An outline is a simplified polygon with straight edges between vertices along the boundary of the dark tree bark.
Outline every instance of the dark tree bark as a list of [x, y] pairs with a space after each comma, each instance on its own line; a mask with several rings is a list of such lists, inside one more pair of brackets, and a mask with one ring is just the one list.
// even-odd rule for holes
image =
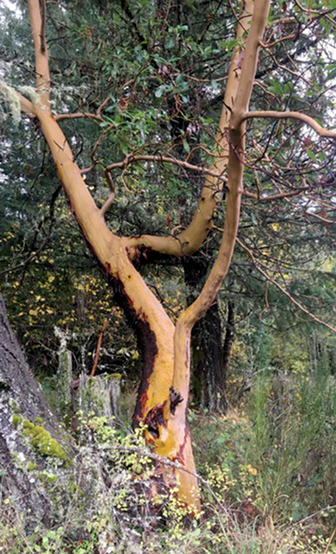
[[[227, 362], [224, 366], [224, 354], [222, 344], [222, 327], [217, 300], [207, 312], [203, 318], [196, 323], [193, 329], [191, 342], [192, 356], [192, 391], [194, 399], [198, 405], [209, 410], [224, 413], [227, 407], [226, 396], [226, 374]], [[188, 286], [190, 291], [189, 298], [189, 303], [193, 302], [197, 296], [204, 282], [206, 276], [208, 264], [200, 255], [187, 258], [184, 262], [185, 281]]]
[[233, 300], [228, 300], [227, 318], [224, 343], [223, 350], [223, 370], [225, 382], [227, 377], [232, 348], [234, 338], [235, 334], [235, 308]]
[[[7, 517], [10, 523], [13, 517], [23, 516], [23, 526], [30, 531], [36, 524], [51, 525], [57, 500], [57, 510], [60, 510], [60, 496], [64, 497], [66, 485], [60, 477], [65, 475], [72, 462], [74, 450], [71, 440], [50, 409], [38, 384], [32, 375], [19, 344], [8, 321], [2, 296], [0, 294], [0, 476], [0, 485], [3, 493], [9, 500], [1, 517], [4, 522]], [[53, 492], [58, 498], [51, 496], [51, 483], [57, 467], [57, 474], [53, 483]]]

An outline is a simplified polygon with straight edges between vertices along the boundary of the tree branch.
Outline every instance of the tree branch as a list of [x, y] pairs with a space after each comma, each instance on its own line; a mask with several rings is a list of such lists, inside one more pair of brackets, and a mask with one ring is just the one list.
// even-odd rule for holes
[[[192, 328], [197, 321], [202, 318], [215, 299], [222, 282], [229, 269], [235, 245], [239, 222], [244, 165], [242, 159], [245, 146], [245, 127], [240, 117], [248, 108], [256, 69], [260, 42], [262, 38], [267, 21], [269, 8], [269, 0], [247, 0], [245, 6], [247, 18], [252, 19], [246, 43], [246, 48], [238, 86], [233, 81], [230, 85], [235, 93], [235, 99], [232, 103], [233, 109], [227, 126], [230, 130], [230, 138], [224, 142], [229, 146], [227, 198], [226, 213], [224, 230], [218, 256], [215, 262], [199, 296], [179, 317], [176, 324], [174, 339], [174, 375], [172, 385], [184, 400], [176, 408], [175, 414], [168, 414], [168, 430], [175, 436], [179, 436], [185, 420], [190, 377], [190, 340]], [[230, 96], [232, 91], [229, 87], [225, 93]]]
[[305, 123], [315, 130], [320, 136], [327, 138], [331, 138], [336, 139], [336, 131], [329, 130], [325, 129], [318, 124], [313, 118], [307, 115], [300, 112], [292, 111], [285, 111], [281, 112], [275, 111], [249, 111], [241, 114], [241, 121], [245, 121], [252, 118], [267, 118], [286, 119], [290, 119], [299, 120]]
[[74, 112], [76, 113], [71, 113], [55, 114], [54, 117], [56, 121], [59, 121], [69, 119], [87, 118], [101, 122], [103, 122], [103, 120], [102, 116], [97, 114], [93, 114], [89, 112]]
[[100, 212], [101, 217], [104, 217], [105, 215], [105, 214], [112, 204], [114, 202], [115, 196], [116, 195], [114, 189], [107, 200], [100, 209], [99, 214]]
[[41, 35], [45, 27], [41, 13], [39, 0], [28, 0], [28, 5], [35, 52], [35, 67], [36, 87], [39, 94], [40, 104], [46, 109], [50, 110], [50, 77], [49, 64], [48, 49], [45, 41], [45, 37]]
[[281, 285], [271, 277], [261, 268], [259, 264], [256, 260], [252, 251], [237, 237], [237, 242], [241, 247], [251, 258], [256, 268], [267, 280], [273, 284], [296, 306], [304, 313], [312, 319], [318, 323], [326, 327], [334, 333], [336, 333], [336, 328], [335, 328], [329, 324], [313, 314], [299, 302]]
[[173, 157], [166, 156], [160, 155], [130, 155], [125, 157], [121, 162], [117, 162], [110, 165], [106, 168], [106, 172], [116, 168], [121, 168], [125, 169], [129, 165], [134, 162], [141, 161], [150, 161], [168, 163], [177, 165], [185, 169], [210, 175], [224, 182], [227, 182], [227, 177], [216, 172], [206, 168], [202, 166], [192, 164], [184, 160], [180, 160]]

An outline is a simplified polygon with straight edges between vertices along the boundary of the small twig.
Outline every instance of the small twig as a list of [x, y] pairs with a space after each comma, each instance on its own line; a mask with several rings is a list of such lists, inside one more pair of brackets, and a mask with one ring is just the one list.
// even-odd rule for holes
[[326, 546], [326, 548], [324, 552], [324, 554], [327, 554], [328, 551], [331, 543], [332, 542], [336, 532], [336, 528], [335, 528], [332, 533], [330, 537]]
[[336, 333], [336, 328], [321, 319], [313, 314], [305, 307], [299, 302], [281, 285], [271, 277], [261, 268], [254, 255], [252, 251], [238, 238], [236, 240], [243, 250], [248, 253], [252, 260], [256, 268], [267, 280], [273, 284], [284, 294], [289, 298], [291, 302], [312, 319], [318, 323], [326, 327], [334, 333]]
[[90, 374], [90, 377], [92, 377], [96, 374], [95, 373], [97, 367], [100, 351], [101, 346], [104, 330], [105, 332], [108, 323], [108, 319], [105, 319], [101, 332], [99, 336], [96, 350], [95, 355], [94, 363]]

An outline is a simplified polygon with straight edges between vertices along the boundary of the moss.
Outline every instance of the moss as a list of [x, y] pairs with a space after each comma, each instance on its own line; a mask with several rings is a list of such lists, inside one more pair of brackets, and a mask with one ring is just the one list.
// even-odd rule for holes
[[58, 477], [59, 476], [49, 473], [45, 472], [41, 472], [36, 475], [37, 479], [41, 480], [42, 481], [54, 482], [57, 481]]
[[13, 414], [12, 418], [12, 422], [15, 429], [17, 429], [19, 425], [20, 425], [22, 421], [22, 417], [18, 416], [17, 414]]
[[34, 420], [36, 423], [43, 424], [43, 419], [40, 417], [35, 417]]
[[108, 376], [108, 378], [112, 380], [119, 381], [123, 378], [123, 374], [119, 373], [113, 373]]
[[65, 461], [68, 459], [66, 454], [64, 450], [60, 444], [41, 426], [35, 425], [29, 420], [24, 420], [23, 425], [23, 434], [29, 437], [32, 445], [41, 455], [54, 457]]
[[37, 465], [34, 462], [30, 461], [27, 465], [27, 469], [28, 471], [32, 471], [32, 470], [36, 469]]

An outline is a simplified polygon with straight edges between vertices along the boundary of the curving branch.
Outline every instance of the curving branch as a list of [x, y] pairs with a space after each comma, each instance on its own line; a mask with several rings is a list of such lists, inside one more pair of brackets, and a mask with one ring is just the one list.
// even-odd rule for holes
[[73, 112], [75, 113], [71, 113], [55, 114], [54, 117], [56, 121], [71, 119], [87, 118], [101, 122], [103, 122], [103, 117], [99, 114], [95, 114], [88, 112]]
[[195, 165], [190, 163], [185, 160], [180, 160], [176, 158], [162, 155], [131, 155], [126, 156], [121, 162], [116, 162], [106, 167], [106, 171], [110, 172], [114, 169], [119, 168], [126, 169], [127, 166], [134, 162], [143, 161], [147, 161], [160, 162], [177, 165], [185, 169], [206, 174], [215, 177], [215, 178], [224, 182], [227, 182], [227, 177], [203, 166]]
[[285, 119], [289, 119], [300, 120], [308, 125], [317, 133], [322, 137], [336, 139], [336, 131], [329, 130], [325, 129], [321, 126], [311, 117], [307, 115], [300, 112], [292, 111], [248, 111], [240, 115], [241, 121], [245, 121], [249, 119], [256, 118], [266, 118]]
[[267, 274], [262, 268], [255, 258], [253, 252], [237, 237], [237, 242], [244, 251], [249, 255], [252, 260], [254, 265], [259, 272], [271, 283], [275, 285], [290, 301], [304, 313], [312, 319], [318, 323], [326, 327], [334, 333], [336, 333], [336, 328], [327, 323], [317, 316], [313, 314], [305, 307], [299, 302], [281, 285], [274, 279]]
[[107, 200], [100, 209], [99, 212], [102, 218], [103, 216], [104, 218], [105, 214], [113, 203], [116, 195], [115, 191], [113, 190]]
[[104, 101], [100, 104], [95, 113], [87, 112], [80, 112], [80, 111], [72, 113], [55, 114], [54, 117], [56, 121], [59, 121], [69, 119], [73, 119], [86, 118], [94, 120], [99, 122], [103, 122], [104, 120], [101, 113], [108, 105], [111, 100], [109, 95]]
[[[226, 215], [223, 236], [218, 256], [199, 296], [180, 316], [177, 320], [174, 339], [174, 374], [172, 386], [176, 392], [184, 399], [176, 406], [174, 414], [170, 413], [168, 429], [174, 436], [179, 435], [184, 426], [180, 424], [185, 420], [190, 377], [190, 339], [193, 326], [206, 312], [214, 301], [222, 282], [228, 271], [236, 242], [240, 213], [241, 198], [243, 190], [243, 178], [244, 164], [242, 160], [245, 147], [245, 126], [239, 115], [248, 109], [256, 69], [260, 44], [267, 22], [269, 7], [269, 0], [247, 0], [245, 6], [247, 13], [252, 20], [246, 43], [246, 49], [239, 82], [236, 92], [232, 112], [229, 123], [230, 135], [228, 143], [229, 148], [227, 198]], [[168, 455], [173, 456], [177, 454], [171, 450]]]

